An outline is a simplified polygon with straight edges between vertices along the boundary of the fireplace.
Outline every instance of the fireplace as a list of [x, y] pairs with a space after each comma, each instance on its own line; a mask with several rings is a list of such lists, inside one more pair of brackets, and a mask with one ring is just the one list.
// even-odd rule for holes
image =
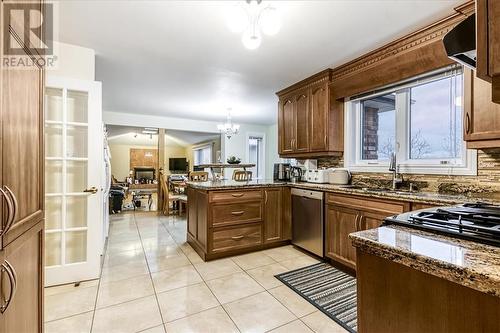
[[138, 182], [142, 184], [146, 183], [149, 183], [155, 180], [155, 168], [149, 167], [135, 167], [134, 170], [134, 179], [140, 181]]

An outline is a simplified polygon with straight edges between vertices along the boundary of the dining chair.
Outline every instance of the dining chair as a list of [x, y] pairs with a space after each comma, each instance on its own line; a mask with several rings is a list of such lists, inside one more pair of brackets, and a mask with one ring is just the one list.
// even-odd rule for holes
[[197, 182], [201, 182], [208, 181], [208, 172], [204, 171], [192, 171], [194, 172], [190, 172], [188, 177], [189, 179], [189, 181]]
[[236, 181], [248, 181], [252, 180], [252, 173], [251, 171], [235, 170], [234, 169], [232, 179]]

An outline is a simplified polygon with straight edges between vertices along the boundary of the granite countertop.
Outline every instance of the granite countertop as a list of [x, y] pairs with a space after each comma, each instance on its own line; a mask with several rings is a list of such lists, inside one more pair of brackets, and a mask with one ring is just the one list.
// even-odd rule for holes
[[250, 187], [252, 188], [257, 187], [267, 187], [286, 186], [289, 184], [286, 182], [279, 182], [272, 180], [257, 180], [245, 181], [223, 180], [219, 180], [217, 181], [195, 182], [187, 182], [188, 186], [196, 189], [211, 190], [237, 189]]
[[188, 186], [198, 189], [207, 190], [217, 190], [262, 187], [288, 186], [296, 188], [325, 191], [325, 192], [345, 194], [352, 194], [375, 198], [399, 200], [439, 205], [451, 205], [468, 202], [476, 202], [478, 201], [495, 204], [500, 204], [500, 193], [496, 192], [492, 193], [480, 193], [466, 196], [464, 195], [447, 195], [438, 193], [424, 192], [384, 191], [379, 191], [375, 189], [371, 189], [352, 187], [343, 185], [321, 184], [301, 182], [297, 183], [285, 182], [279, 182], [272, 180], [254, 180], [246, 182], [241, 182], [230, 180], [222, 180], [218, 181], [196, 182], [188, 182]]
[[391, 225], [354, 233], [349, 235], [354, 246], [364, 251], [418, 270], [494, 296], [500, 297], [500, 248], [479, 243], [440, 235], [424, 231], [398, 226]]

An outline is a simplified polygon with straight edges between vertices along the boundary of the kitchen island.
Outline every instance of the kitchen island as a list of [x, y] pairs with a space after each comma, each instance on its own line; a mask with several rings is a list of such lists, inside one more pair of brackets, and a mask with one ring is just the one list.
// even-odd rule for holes
[[471, 241], [454, 238], [399, 226], [384, 226], [377, 228], [351, 234], [350, 238], [356, 248], [358, 293], [358, 332], [500, 332], [500, 248]]
[[188, 215], [187, 240], [203, 260], [208, 260], [288, 244], [291, 238], [290, 190], [285, 183], [276, 183], [272, 181], [254, 181], [246, 182], [224, 181], [211, 181], [207, 182], [188, 182]]

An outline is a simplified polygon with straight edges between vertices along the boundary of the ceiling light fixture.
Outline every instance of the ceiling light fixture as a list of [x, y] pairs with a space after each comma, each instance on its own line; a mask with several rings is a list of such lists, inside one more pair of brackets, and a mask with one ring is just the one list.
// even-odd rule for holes
[[219, 124], [218, 123], [217, 128], [221, 134], [225, 134], [228, 139], [229, 139], [234, 135], [238, 134], [240, 126], [239, 124], [234, 124], [232, 123], [231, 112], [231, 108], [228, 108], [228, 113], [225, 124]]
[[229, 30], [235, 33], [242, 33], [242, 42], [245, 47], [250, 50], [256, 49], [261, 45], [262, 39], [261, 33], [270, 36], [276, 35], [279, 31], [281, 27], [281, 21], [277, 8], [269, 4], [263, 4], [263, 0], [246, 0], [246, 5], [241, 4], [231, 6], [228, 11], [226, 22]]

